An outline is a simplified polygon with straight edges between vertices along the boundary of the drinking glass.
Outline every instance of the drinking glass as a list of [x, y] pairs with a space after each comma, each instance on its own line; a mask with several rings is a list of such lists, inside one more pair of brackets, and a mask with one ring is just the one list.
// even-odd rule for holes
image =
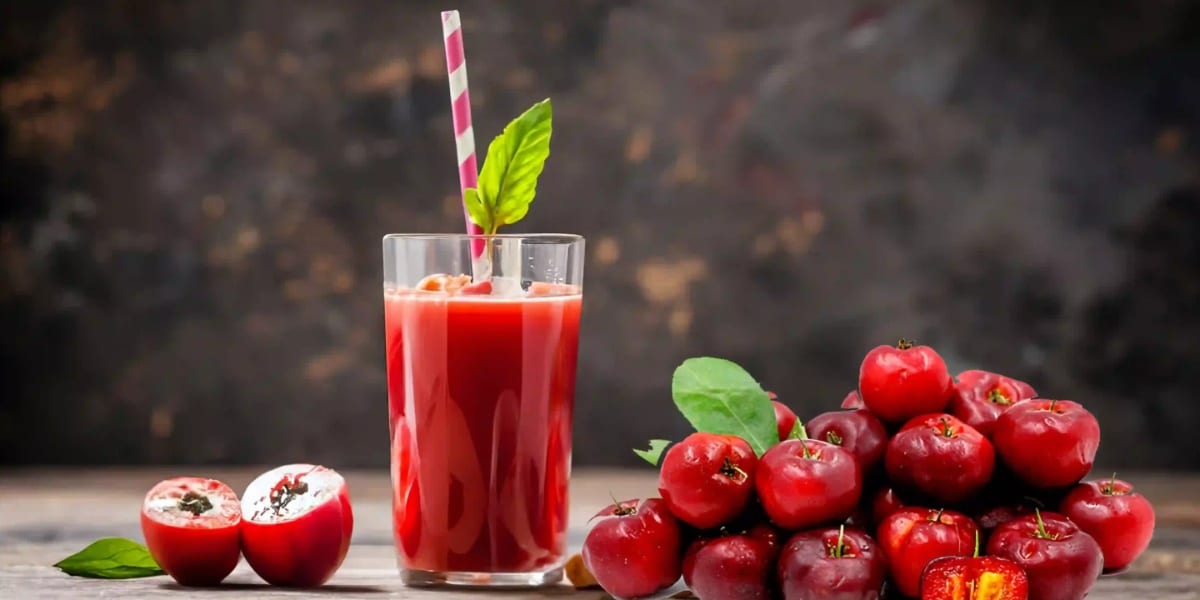
[[580, 236], [555, 234], [478, 236], [474, 235], [393, 234], [383, 237], [384, 295], [394, 539], [403, 582], [415, 586], [467, 585], [474, 586], [535, 587], [560, 582], [566, 547], [573, 408], [582, 296], [584, 241]]

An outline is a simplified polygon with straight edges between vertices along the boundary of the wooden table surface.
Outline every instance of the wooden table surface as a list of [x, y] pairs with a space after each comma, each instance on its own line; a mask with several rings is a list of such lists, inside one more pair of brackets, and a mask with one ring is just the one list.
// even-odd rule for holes
[[[154, 482], [174, 474], [199, 474], [220, 478], [240, 491], [260, 469], [177, 469], [65, 470], [0, 470], [0, 598], [184, 598], [222, 596], [230, 598], [305, 597], [438, 599], [489, 596], [487, 592], [431, 591], [406, 588], [399, 583], [391, 543], [387, 472], [347, 472], [356, 518], [353, 542], [346, 562], [328, 586], [314, 591], [284, 590], [264, 585], [243, 561], [223, 586], [214, 590], [188, 590], [174, 585], [165, 577], [118, 581], [89, 580], [67, 576], [49, 566], [99, 537], [120, 536], [141, 540], [138, 517], [142, 495]], [[1128, 574], [1101, 580], [1090, 599], [1200, 600], [1200, 476], [1146, 475], [1126, 477], [1155, 503], [1159, 527], [1151, 548]], [[649, 470], [611, 471], [579, 469], [572, 478], [571, 543], [576, 550], [584, 537], [586, 519], [609, 502], [610, 494], [620, 498], [643, 497], [654, 492], [654, 476]], [[550, 597], [600, 599], [606, 596], [596, 590], [576, 591], [565, 585], [536, 592], [489, 594], [509, 600]]]

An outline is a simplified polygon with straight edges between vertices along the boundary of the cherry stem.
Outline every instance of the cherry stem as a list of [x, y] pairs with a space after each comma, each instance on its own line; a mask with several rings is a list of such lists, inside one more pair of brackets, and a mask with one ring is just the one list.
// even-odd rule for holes
[[980, 558], [980, 534], [978, 529], [976, 529], [974, 539], [974, 545], [973, 558]]
[[740, 480], [744, 481], [749, 475], [743, 470], [728, 457], [724, 457], [724, 463], [720, 469], [720, 473], [732, 479], [737, 479], [740, 475]]
[[195, 516], [197, 516], [214, 508], [208, 497], [194, 492], [189, 491], [179, 500], [177, 505], [179, 510], [189, 512]]
[[837, 432], [831, 430], [826, 433], [826, 439], [829, 443], [840, 446], [843, 444], [844, 440]]
[[1056, 405], [1058, 401], [1057, 399], [1052, 399], [1048, 408], [1049, 412], [1054, 412], [1056, 408]]
[[614, 494], [609, 489], [609, 495], [613, 502], [613, 514], [616, 516], [624, 516], [632, 514], [637, 510], [633, 507], [624, 507], [621, 502], [617, 500]]
[[803, 451], [803, 457], [806, 459], [812, 459], [813, 456], [806, 443], [808, 437], [804, 436], [806, 437], [800, 438]]
[[954, 438], [954, 433], [950, 426], [949, 421], [945, 418], [940, 418], [941, 428], [941, 433], [944, 437], [949, 438]]
[[994, 404], [1004, 406], [1009, 405], [1012, 403], [1008, 396], [1003, 393], [999, 388], [995, 388], [988, 392], [988, 401]]
[[1040, 510], [1041, 509], [1035, 508], [1035, 517], [1037, 525], [1037, 529], [1036, 536], [1041, 539], [1053, 540], [1055, 537], [1050, 535], [1046, 529]]
[[845, 555], [844, 536], [845, 525], [844, 524], [839, 527], [839, 534], [836, 545], [833, 549], [832, 554], [832, 558], [841, 558]]
[[912, 348], [914, 344], [913, 341], [901, 338], [896, 345], [898, 350], [907, 350]]
[[1116, 483], [1116, 472], [1114, 472], [1110, 480], [1107, 485], [1101, 487], [1101, 492], [1106, 495], [1116, 495], [1115, 481]]

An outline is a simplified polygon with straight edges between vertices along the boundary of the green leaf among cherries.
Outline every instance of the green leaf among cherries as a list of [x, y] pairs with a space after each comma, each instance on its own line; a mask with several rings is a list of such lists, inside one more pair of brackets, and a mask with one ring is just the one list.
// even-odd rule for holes
[[807, 433], [804, 426], [801, 421], [797, 419], [787, 437], [788, 440], [795, 439], [808, 439]]
[[145, 546], [128, 539], [115, 537], [97, 540], [82, 550], [58, 562], [54, 566], [72, 576], [108, 579], [122, 579], [155, 576], [164, 574], [163, 569], [158, 565]]
[[649, 449], [646, 450], [634, 449], [633, 452], [653, 466], [658, 466], [661, 456], [664, 451], [672, 442], [668, 440], [660, 439], [653, 439], [649, 441]]
[[732, 361], [710, 357], [686, 359], [675, 371], [672, 382], [672, 395], [678, 409], [697, 431], [711, 433], [735, 435], [744, 439], [759, 457], [779, 441], [774, 409], [769, 396], [749, 373]]

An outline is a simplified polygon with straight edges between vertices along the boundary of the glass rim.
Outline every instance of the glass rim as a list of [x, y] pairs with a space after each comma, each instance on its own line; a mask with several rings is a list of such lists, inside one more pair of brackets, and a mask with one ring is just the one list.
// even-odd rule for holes
[[535, 233], [523, 234], [517, 233], [488, 235], [484, 234], [450, 233], [390, 233], [383, 236], [383, 241], [394, 240], [444, 240], [455, 241], [502, 239], [522, 239], [540, 241], [566, 243], [572, 243], [586, 240], [583, 236], [578, 234], [556, 233]]

